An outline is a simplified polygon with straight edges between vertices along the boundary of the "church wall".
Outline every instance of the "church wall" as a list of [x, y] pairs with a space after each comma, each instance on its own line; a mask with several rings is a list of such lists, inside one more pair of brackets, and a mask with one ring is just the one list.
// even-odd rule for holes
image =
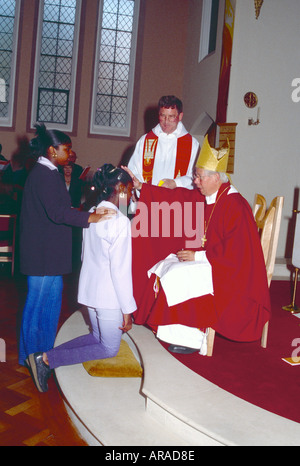
[[[292, 254], [294, 225], [293, 209], [299, 208], [300, 170], [299, 130], [300, 126], [300, 104], [292, 101], [292, 81], [300, 75], [299, 23], [300, 11], [300, 4], [298, 0], [289, 0], [288, 5], [280, 0], [265, 1], [262, 6], [259, 18], [255, 19], [254, 2], [237, 0], [235, 30], [227, 120], [238, 123], [236, 139], [236, 160], [233, 180], [238, 189], [243, 193], [249, 202], [253, 202], [255, 191], [265, 195], [268, 203], [277, 195], [283, 195], [285, 199], [277, 256], [290, 258]], [[254, 109], [247, 109], [243, 101], [244, 94], [249, 91], [254, 91], [258, 98], [258, 106]], [[257, 107], [260, 107], [260, 124], [251, 126], [247, 125], [249, 117], [257, 120]]]
[[[284, 195], [285, 201], [277, 257], [292, 257], [294, 224], [293, 209], [300, 208], [300, 156], [299, 152], [300, 104], [292, 101], [292, 92], [297, 93], [297, 88], [292, 86], [292, 81], [298, 77], [300, 83], [300, 67], [299, 28], [300, 6], [299, 0], [289, 0], [288, 5], [280, 0], [264, 1], [259, 18], [255, 18], [254, 1], [236, 0], [236, 9], [230, 84], [227, 114], [227, 122], [237, 122], [234, 173], [232, 177], [234, 184], [252, 206], [256, 191], [263, 194], [269, 203], [276, 195]], [[216, 52], [198, 64], [197, 58], [200, 34], [202, 1], [197, 2], [192, 0], [190, 4], [189, 21], [189, 31], [184, 80], [185, 121], [189, 130], [202, 113], [206, 112], [215, 120], [217, 100], [225, 0], [220, 0], [217, 42]], [[244, 103], [244, 94], [249, 91], [255, 92], [258, 97], [258, 106], [254, 109], [247, 109]], [[260, 108], [260, 124], [249, 126], [248, 119], [256, 120], [258, 107]]]
[[197, 124], [200, 117], [200, 127], [201, 125], [201, 116], [205, 112], [214, 121], [216, 117], [216, 109], [218, 94], [218, 87], [221, 55], [224, 9], [224, 0], [220, 0], [216, 48], [215, 52], [211, 53], [199, 62], [199, 54], [201, 27], [203, 0], [189, 0], [189, 21], [187, 46], [185, 64], [183, 85], [184, 105], [184, 121], [187, 129], [192, 130], [194, 136], [201, 142], [201, 137], [200, 130]]

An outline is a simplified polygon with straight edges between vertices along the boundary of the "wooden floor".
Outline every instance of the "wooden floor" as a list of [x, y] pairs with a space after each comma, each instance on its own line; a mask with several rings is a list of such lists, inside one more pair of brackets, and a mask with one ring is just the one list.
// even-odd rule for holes
[[[6, 362], [0, 362], [0, 446], [86, 446], [85, 442], [78, 436], [68, 416], [64, 406], [62, 396], [53, 377], [49, 380], [49, 389], [47, 393], [39, 393], [32, 380], [27, 369], [18, 364], [17, 338], [20, 316], [26, 294], [26, 279], [19, 276], [13, 279], [9, 275], [7, 267], [0, 264], [0, 338], [4, 340], [6, 345]], [[72, 279], [65, 282], [63, 302], [60, 324], [61, 325], [77, 307], [70, 302], [72, 286]]]

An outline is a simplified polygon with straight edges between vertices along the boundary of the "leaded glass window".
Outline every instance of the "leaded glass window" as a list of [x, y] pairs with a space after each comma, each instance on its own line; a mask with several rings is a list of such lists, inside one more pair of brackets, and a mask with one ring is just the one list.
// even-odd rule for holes
[[34, 88], [34, 96], [32, 118], [32, 125], [37, 121], [46, 123], [47, 127], [53, 127], [71, 131], [73, 123], [73, 117], [76, 69], [77, 61], [78, 38], [81, 0], [42, 0], [40, 4], [39, 33], [36, 57], [36, 74]]
[[92, 102], [92, 112], [91, 133], [118, 135], [129, 135], [130, 131], [132, 99], [133, 95], [134, 73], [139, 7], [139, 0], [101, 0], [100, 5], [94, 83]]
[[16, 58], [19, 20], [20, 2], [19, 0], [0, 0], [0, 126], [12, 126], [13, 114], [13, 109], [15, 86]]

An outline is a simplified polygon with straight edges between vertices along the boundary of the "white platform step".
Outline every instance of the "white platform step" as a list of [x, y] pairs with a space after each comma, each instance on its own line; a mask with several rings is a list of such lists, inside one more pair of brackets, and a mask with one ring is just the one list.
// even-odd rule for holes
[[[82, 364], [72, 365], [56, 369], [56, 376], [61, 389], [67, 401], [69, 415], [80, 434], [90, 445], [109, 446], [173, 446], [188, 445], [180, 437], [168, 430], [148, 415], [145, 408], [146, 398], [141, 392], [142, 378], [108, 378], [92, 377], [87, 373]], [[61, 328], [56, 341], [56, 345], [64, 342], [83, 334], [88, 333], [88, 327], [81, 313], [76, 311]], [[127, 337], [126, 341], [132, 346], [131, 340]]]
[[[156, 339], [152, 332], [141, 326], [135, 326], [125, 338], [134, 350], [136, 345], [144, 370], [144, 378], [101, 378], [89, 376], [81, 364], [56, 369], [57, 379], [67, 401], [71, 418], [83, 437], [90, 445], [123, 446], [173, 446], [226, 445], [300, 445], [300, 425], [250, 404], [229, 393], [198, 375], [180, 363], [165, 350]], [[59, 332], [56, 345], [88, 332], [88, 327], [81, 312], [77, 312], [68, 319]]]

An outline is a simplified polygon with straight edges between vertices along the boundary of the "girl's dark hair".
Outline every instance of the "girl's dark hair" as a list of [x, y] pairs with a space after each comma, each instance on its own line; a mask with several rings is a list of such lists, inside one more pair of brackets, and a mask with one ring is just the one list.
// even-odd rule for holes
[[43, 123], [39, 123], [35, 125], [36, 131], [36, 137], [30, 141], [30, 145], [33, 153], [34, 153], [38, 156], [42, 156], [47, 157], [47, 153], [50, 146], [52, 146], [56, 148], [60, 145], [65, 144], [70, 144], [71, 140], [69, 136], [61, 131], [57, 130], [47, 130], [45, 125]]
[[126, 186], [130, 183], [132, 183], [132, 179], [130, 175], [126, 171], [121, 168], [115, 167], [111, 164], [104, 164], [102, 167], [98, 168], [94, 175], [93, 180], [93, 185], [97, 192], [97, 202], [101, 202], [103, 200], [108, 200], [113, 194], [118, 183], [122, 183]]

